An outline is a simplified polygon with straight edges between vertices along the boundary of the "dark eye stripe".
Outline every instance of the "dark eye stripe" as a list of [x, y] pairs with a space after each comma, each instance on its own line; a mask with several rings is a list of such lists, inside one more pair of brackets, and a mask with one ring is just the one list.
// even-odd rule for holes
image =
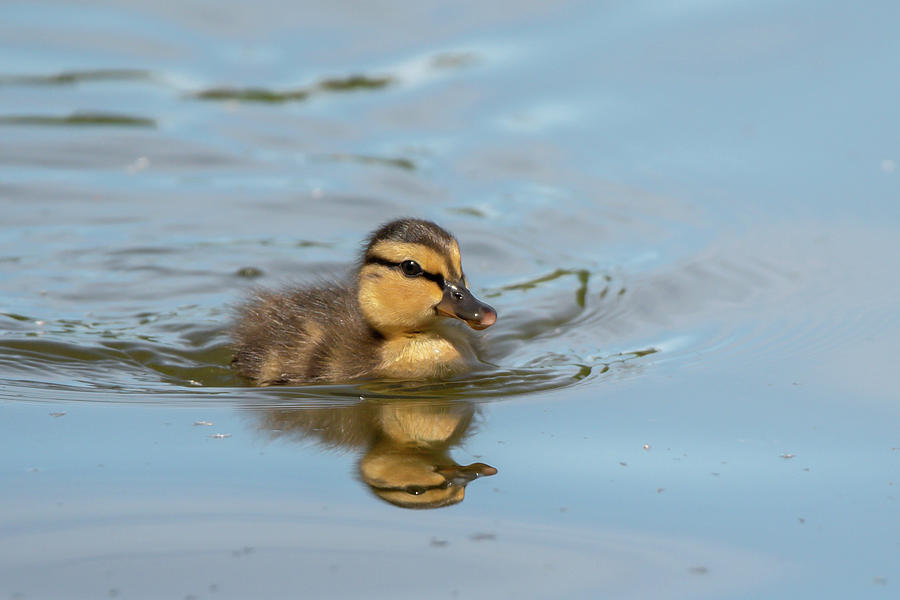
[[412, 485], [400, 487], [388, 486], [383, 487], [372, 485], [371, 487], [380, 491], [404, 491], [412, 495], [420, 495], [425, 492], [437, 489], [447, 489], [453, 486], [453, 481], [447, 480], [442, 483], [428, 486], [418, 486]]
[[[392, 261], [376, 256], [367, 256], [365, 260], [365, 264], [376, 264], [391, 268], [401, 269], [400, 268], [401, 263]], [[443, 289], [444, 285], [444, 277], [441, 275], [422, 270], [420, 276], [433, 282]]]

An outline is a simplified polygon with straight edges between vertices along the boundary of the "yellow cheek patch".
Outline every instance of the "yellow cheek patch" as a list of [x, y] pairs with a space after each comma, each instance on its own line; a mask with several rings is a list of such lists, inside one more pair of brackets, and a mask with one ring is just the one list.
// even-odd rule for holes
[[424, 307], [430, 308], [439, 303], [444, 295], [441, 288], [433, 282], [420, 277], [410, 278], [398, 273], [391, 278], [391, 284], [385, 286], [385, 292], [393, 297], [393, 302], [401, 306], [407, 306], [416, 311], [420, 310]]
[[418, 329], [425, 327], [436, 318], [434, 308], [443, 298], [443, 290], [433, 282], [421, 277], [411, 278], [404, 276], [398, 269], [376, 265], [368, 265], [361, 271], [359, 299], [360, 306], [369, 321], [381, 331]]

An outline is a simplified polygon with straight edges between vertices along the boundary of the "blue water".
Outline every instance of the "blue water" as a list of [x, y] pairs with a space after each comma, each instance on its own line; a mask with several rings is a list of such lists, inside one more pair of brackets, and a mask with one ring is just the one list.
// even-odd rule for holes
[[[802, 2], [454, 3], [179, 2], [5, 3], [0, 13], [0, 598], [552, 597], [579, 598], [883, 598], [900, 585], [900, 383], [894, 363], [900, 347], [900, 120], [900, 47], [897, 3]], [[489, 373], [410, 391], [380, 384], [254, 389], [228, 369], [230, 309], [249, 289], [344, 275], [368, 231], [404, 214], [433, 219], [457, 235], [472, 289], [498, 309], [499, 323], [482, 333]], [[359, 475], [382, 417], [396, 413], [411, 429], [472, 418], [463, 435], [438, 445], [456, 464], [488, 463], [500, 472], [470, 483], [462, 503], [436, 510], [404, 510], [376, 498]]]

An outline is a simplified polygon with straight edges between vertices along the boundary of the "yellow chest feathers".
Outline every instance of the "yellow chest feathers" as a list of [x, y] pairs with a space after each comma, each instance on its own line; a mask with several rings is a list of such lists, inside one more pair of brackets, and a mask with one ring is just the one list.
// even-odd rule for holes
[[382, 347], [379, 366], [375, 369], [379, 376], [395, 378], [421, 378], [446, 377], [462, 371], [475, 360], [474, 354], [466, 341], [460, 340], [452, 341], [435, 333], [420, 333], [412, 336], [402, 336], [386, 341]]

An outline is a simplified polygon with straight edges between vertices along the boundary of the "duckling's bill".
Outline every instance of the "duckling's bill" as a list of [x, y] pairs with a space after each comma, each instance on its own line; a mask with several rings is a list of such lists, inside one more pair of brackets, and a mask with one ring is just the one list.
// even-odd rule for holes
[[497, 313], [492, 307], [480, 301], [464, 286], [445, 282], [443, 297], [440, 303], [436, 305], [435, 309], [438, 314], [463, 320], [473, 329], [482, 330], [494, 324], [497, 319]]
[[473, 480], [485, 476], [491, 476], [495, 475], [499, 472], [495, 467], [479, 462], [464, 466], [456, 465], [436, 467], [435, 472], [441, 474], [449, 481], [455, 485], [460, 485], [464, 486]]

